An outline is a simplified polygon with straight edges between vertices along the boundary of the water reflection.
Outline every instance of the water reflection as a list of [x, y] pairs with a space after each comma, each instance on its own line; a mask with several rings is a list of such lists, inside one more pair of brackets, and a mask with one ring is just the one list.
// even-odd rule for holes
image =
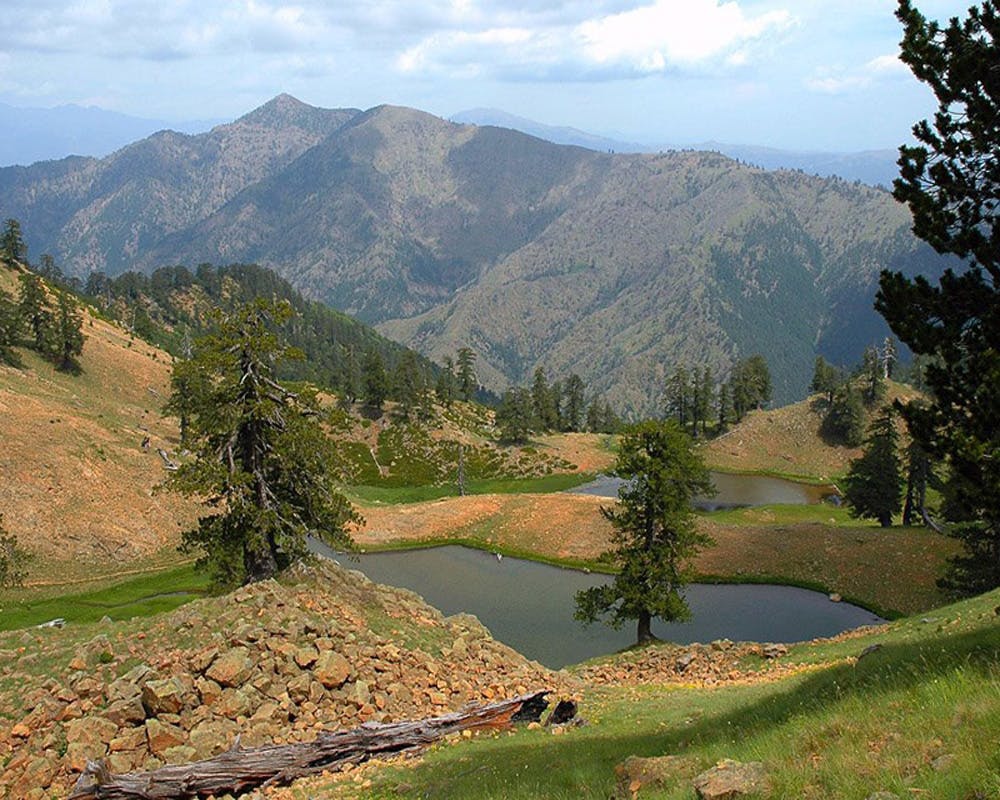
[[[336, 555], [343, 565], [360, 570], [377, 582], [412, 589], [446, 614], [466, 612], [476, 615], [496, 638], [536, 661], [555, 668], [625, 648], [634, 642], [634, 624], [618, 632], [600, 624], [584, 627], [573, 619], [574, 593], [609, 580], [607, 576], [595, 575], [508, 557], [499, 560], [492, 554], [456, 546], [362, 555], [357, 562]], [[654, 622], [653, 631], [660, 638], [681, 643], [706, 642], [720, 638], [767, 642], [790, 642], [832, 635], [858, 626], [880, 622], [879, 616], [847, 603], [833, 603], [823, 594], [790, 587], [766, 585], [691, 585], [686, 595], [694, 618], [684, 625]]]
[[[714, 498], [696, 498], [694, 504], [696, 508], [709, 511], [723, 509], [778, 504], [803, 505], [817, 504], [830, 497], [838, 497], [836, 486], [830, 485], [811, 485], [774, 477], [712, 472], [711, 476], [718, 493]], [[593, 481], [570, 490], [572, 492], [607, 497], [617, 497], [619, 488], [626, 481], [615, 477], [602, 475]]]

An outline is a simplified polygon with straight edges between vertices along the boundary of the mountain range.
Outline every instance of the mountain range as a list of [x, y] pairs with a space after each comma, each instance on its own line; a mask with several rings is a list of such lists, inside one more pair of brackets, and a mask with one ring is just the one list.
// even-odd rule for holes
[[282, 95], [234, 122], [195, 136], [163, 131], [103, 158], [76, 158], [0, 170], [0, 216], [20, 219], [32, 255], [48, 252], [65, 271], [81, 276], [96, 269], [110, 274], [171, 264], [255, 262], [276, 270], [302, 292], [375, 325], [380, 331], [437, 359], [467, 344], [477, 351], [479, 376], [491, 390], [526, 381], [539, 365], [558, 378], [574, 371], [626, 413], [649, 413], [658, 407], [666, 374], [678, 363], [711, 369], [722, 377], [735, 358], [761, 352], [771, 365], [777, 401], [803, 396], [817, 352], [837, 363], [855, 363], [864, 347], [889, 333], [870, 305], [881, 268], [938, 273], [943, 261], [911, 235], [909, 214], [882, 189], [793, 171], [766, 171], [713, 152], [611, 153], [548, 142], [507, 128], [454, 123], [409, 108], [319, 109]]
[[56, 160], [69, 155], [103, 156], [137, 140], [167, 128], [190, 134], [206, 131], [219, 121], [191, 121], [179, 123], [131, 116], [91, 106], [65, 105], [52, 108], [22, 108], [0, 103], [0, 128], [5, 133], [0, 140], [0, 165], [26, 165], [45, 160]]
[[682, 149], [717, 152], [743, 162], [769, 170], [784, 169], [800, 170], [809, 174], [827, 177], [838, 177], [851, 181], [857, 180], [870, 185], [889, 187], [898, 173], [898, 151], [894, 149], [878, 149], [856, 152], [836, 152], [782, 149], [760, 146], [709, 141], [683, 145], [675, 144], [650, 145], [589, 133], [572, 127], [547, 125], [496, 109], [478, 108], [460, 112], [450, 117], [453, 122], [509, 128], [558, 144], [573, 145], [604, 152], [623, 153], [647, 153]]

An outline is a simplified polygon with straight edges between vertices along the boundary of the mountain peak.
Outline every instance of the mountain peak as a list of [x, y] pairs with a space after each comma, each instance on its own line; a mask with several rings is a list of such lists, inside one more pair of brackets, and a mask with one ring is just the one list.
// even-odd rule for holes
[[312, 106], [286, 93], [281, 93], [264, 104], [236, 120], [235, 124], [250, 124], [273, 128], [295, 127], [317, 133], [328, 133], [359, 113], [359, 109], [328, 109]]

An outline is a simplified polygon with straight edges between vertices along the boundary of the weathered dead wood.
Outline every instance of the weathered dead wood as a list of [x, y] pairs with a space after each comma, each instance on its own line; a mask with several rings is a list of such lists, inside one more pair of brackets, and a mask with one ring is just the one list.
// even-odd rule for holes
[[503, 729], [518, 721], [538, 721], [548, 704], [544, 699], [549, 692], [540, 692], [424, 720], [383, 724], [367, 723], [353, 730], [323, 732], [312, 742], [241, 749], [237, 743], [231, 750], [209, 759], [184, 765], [171, 765], [146, 773], [110, 774], [103, 762], [89, 762], [68, 800], [186, 800], [226, 794], [238, 795], [262, 786], [287, 783], [297, 778], [379, 757], [422, 748], [452, 733], [480, 729]]
[[171, 459], [168, 453], [160, 447], [157, 451], [164, 463], [164, 468], [171, 471], [175, 471], [179, 469], [179, 465]]

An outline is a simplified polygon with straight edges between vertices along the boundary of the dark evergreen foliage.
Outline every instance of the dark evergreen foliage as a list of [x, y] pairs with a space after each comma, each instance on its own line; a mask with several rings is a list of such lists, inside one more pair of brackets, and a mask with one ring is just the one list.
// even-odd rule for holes
[[[280, 367], [279, 377], [284, 380], [308, 381], [341, 393], [347, 401], [352, 402], [362, 395], [362, 366], [369, 351], [378, 351], [385, 370], [394, 373], [407, 348], [382, 337], [363, 324], [322, 304], [305, 300], [289, 283], [270, 270], [251, 264], [236, 264], [217, 267], [203, 262], [193, 272], [184, 266], [164, 267], [148, 275], [131, 271], [111, 279], [99, 273], [91, 273], [83, 291], [105, 313], [120, 321], [137, 335], [163, 347], [175, 355], [183, 357], [185, 339], [210, 332], [214, 321], [208, 310], [215, 307], [230, 311], [259, 297], [288, 301], [296, 313], [283, 335], [289, 344], [304, 353], [305, 359], [284, 362]], [[416, 356], [423, 382], [433, 384], [438, 370], [427, 358]], [[393, 388], [388, 387], [387, 396], [393, 397]]]
[[882, 527], [891, 527], [893, 515], [899, 512], [902, 506], [902, 471], [899, 453], [899, 434], [896, 428], [896, 414], [890, 405], [872, 422], [862, 456], [852, 461], [845, 482], [845, 496], [853, 517], [877, 519]]
[[24, 580], [27, 576], [26, 568], [32, 555], [22, 548], [15, 537], [6, 530], [3, 525], [3, 515], [0, 513], [0, 589], [22, 586]]
[[689, 610], [683, 596], [683, 588], [689, 580], [689, 559], [711, 540], [697, 529], [691, 501], [695, 495], [709, 495], [714, 492], [709, 473], [688, 436], [675, 421], [640, 422], [623, 429], [613, 474], [627, 480], [619, 492], [619, 505], [601, 509], [614, 528], [611, 559], [619, 571], [611, 583], [579, 592], [576, 597], [576, 618], [590, 624], [605, 615], [610, 615], [609, 624], [618, 628], [625, 620], [637, 620], [637, 639], [640, 644], [653, 638], [650, 627], [653, 616], [669, 621], [687, 618]]
[[[189, 366], [175, 376], [171, 405], [187, 409], [186, 440], [195, 457], [170, 476], [168, 487], [205, 500], [217, 512], [201, 517], [197, 527], [183, 534], [183, 548], [200, 553], [199, 563], [209, 570], [219, 587], [269, 578], [306, 552], [306, 536], [314, 536], [341, 547], [352, 544], [345, 525], [360, 519], [347, 501], [333, 489], [330, 467], [333, 457], [331, 442], [321, 428], [315, 398], [309, 394], [294, 394], [276, 381], [275, 365], [296, 354], [276, 334], [293, 314], [290, 304], [260, 300], [219, 317], [215, 332], [196, 341]], [[189, 380], [192, 374], [202, 376], [196, 383]]]
[[921, 121], [912, 128], [917, 144], [900, 148], [900, 176], [894, 183], [893, 196], [910, 206], [914, 232], [939, 251], [968, 261], [965, 272], [946, 271], [935, 287], [921, 275], [911, 280], [898, 272], [883, 272], [875, 305], [896, 335], [915, 353], [932, 357], [926, 368], [926, 382], [934, 398], [930, 404], [902, 409], [911, 433], [931, 458], [946, 459], [961, 490], [964, 515], [973, 520], [952, 529], [964, 542], [965, 554], [954, 562], [944, 585], [955, 591], [976, 592], [1000, 586], [1000, 365], [1000, 143], [1000, 6], [993, 0], [973, 5], [964, 19], [954, 18], [944, 27], [927, 19], [907, 0], [900, 0], [896, 15], [905, 26], [900, 57], [935, 94], [939, 108], [932, 121]]

